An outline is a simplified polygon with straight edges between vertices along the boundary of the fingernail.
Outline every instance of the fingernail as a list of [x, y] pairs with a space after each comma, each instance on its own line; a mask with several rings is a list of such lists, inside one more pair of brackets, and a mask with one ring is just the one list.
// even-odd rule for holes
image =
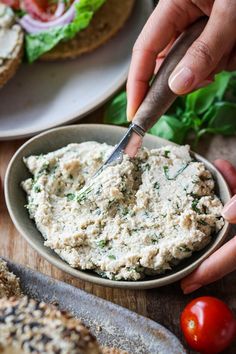
[[128, 103], [126, 113], [128, 122], [131, 122], [134, 116], [134, 112], [129, 105]]
[[236, 218], [236, 199], [234, 198], [230, 200], [224, 207], [221, 214], [222, 214], [223, 217], [228, 220], [232, 220]]
[[183, 290], [184, 294], [188, 294], [198, 289], [203, 285], [196, 283], [194, 284], [193, 284], [186, 286]]
[[192, 70], [187, 67], [183, 67], [183, 68], [175, 70], [174, 71], [171, 75], [169, 79], [169, 86], [171, 90], [177, 94], [182, 94], [187, 92], [192, 86], [194, 80], [194, 76]]

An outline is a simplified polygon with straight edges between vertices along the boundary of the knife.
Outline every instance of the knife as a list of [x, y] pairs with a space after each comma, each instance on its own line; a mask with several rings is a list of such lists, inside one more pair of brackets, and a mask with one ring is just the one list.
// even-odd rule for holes
[[124, 153], [128, 154], [130, 157], [134, 157], [141, 146], [144, 135], [170, 107], [177, 97], [177, 95], [171, 91], [168, 84], [168, 80], [173, 70], [183, 57], [191, 45], [199, 36], [202, 32], [207, 22], [207, 18], [204, 17], [189, 26], [180, 36], [175, 42], [167, 56], [164, 60], [155, 77], [151, 84], [146, 96], [135, 115], [133, 120], [126, 133], [114, 149], [109, 157], [95, 174], [96, 177], [107, 166], [112, 164], [121, 163]]
[[82, 200], [84, 196], [89, 192], [93, 183], [93, 178], [100, 174], [107, 166], [114, 165], [122, 162], [124, 153], [129, 155], [132, 159], [136, 155], [139, 149], [142, 145], [143, 138], [145, 134], [169, 108], [178, 96], [169, 89], [168, 80], [172, 72], [176, 66], [183, 57], [191, 45], [199, 36], [202, 32], [207, 22], [207, 18], [205, 17], [200, 19], [191, 25], [181, 34], [172, 47], [170, 51], [164, 60], [155, 77], [152, 81], [146, 96], [135, 115], [134, 118], [127, 131], [120, 141], [115, 147], [111, 154], [101, 167], [96, 172], [92, 178], [80, 191], [77, 198]]

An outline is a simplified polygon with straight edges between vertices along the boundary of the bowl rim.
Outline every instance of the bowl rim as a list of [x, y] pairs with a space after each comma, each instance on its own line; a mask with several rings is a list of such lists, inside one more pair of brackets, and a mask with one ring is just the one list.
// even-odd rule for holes
[[[7, 208], [11, 218], [17, 230], [31, 246], [37, 252], [50, 263], [63, 271], [84, 281], [88, 281], [95, 284], [114, 288], [137, 289], [148, 289], [160, 287], [177, 281], [188, 275], [195, 269], [208, 257], [220, 247], [225, 240], [229, 231], [230, 225], [225, 219], [225, 224], [217, 236], [213, 244], [200, 256], [190, 264], [172, 274], [163, 275], [161, 278], [157, 278], [153, 277], [153, 279], [133, 281], [117, 281], [104, 278], [94, 273], [94, 275], [85, 270], [80, 270], [73, 268], [53, 251], [54, 255], [51, 255], [46, 252], [47, 247], [43, 243], [43, 236], [42, 239], [42, 245], [38, 246], [32, 237], [30, 232], [21, 225], [21, 221], [15, 215], [10, 196], [10, 188], [9, 179], [15, 163], [18, 159], [18, 156], [32, 143], [51, 134], [58, 133], [65, 131], [85, 129], [101, 129], [101, 128], [101, 124], [80, 124], [76, 125], [70, 125], [54, 128], [43, 132], [33, 137], [20, 146], [11, 159], [8, 165], [5, 176], [4, 185], [5, 199]], [[218, 176], [221, 185], [229, 200], [231, 196], [231, 192], [223, 176], [216, 168], [213, 164], [199, 154], [193, 152], [194, 157], [210, 167]], [[126, 131], [127, 128], [103, 124], [102, 125], [103, 129], [115, 129], [121, 133]], [[177, 144], [155, 136], [150, 136], [164, 145], [177, 145]]]

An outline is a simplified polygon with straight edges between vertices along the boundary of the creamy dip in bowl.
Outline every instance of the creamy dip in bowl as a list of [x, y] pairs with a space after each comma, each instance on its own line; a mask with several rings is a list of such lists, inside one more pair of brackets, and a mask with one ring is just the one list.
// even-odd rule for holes
[[[26, 204], [24, 193], [20, 192], [28, 209], [21, 212], [29, 215], [35, 222], [29, 221], [37, 234], [37, 249], [48, 259], [58, 266], [74, 275], [105, 285], [138, 288], [159, 286], [177, 280], [191, 271], [223, 241], [228, 226], [221, 217], [222, 202], [229, 200], [229, 192], [221, 175], [208, 162], [198, 161], [190, 155], [188, 146], [177, 146], [158, 138], [147, 136], [143, 148], [134, 160], [124, 157], [122, 164], [106, 168], [98, 177], [90, 179], [113, 148], [102, 141], [112, 144], [118, 141], [124, 129], [104, 126], [103, 131], [94, 133], [97, 126], [83, 126], [58, 128], [30, 140], [31, 144], [27, 143], [17, 156], [17, 161], [24, 170], [18, 182], [18, 189], [24, 188], [28, 199]], [[9, 186], [9, 176], [16, 167], [14, 159], [9, 168], [6, 182]], [[9, 206], [9, 187], [6, 188], [8, 208]], [[35, 246], [36, 242], [30, 236], [26, 237]], [[114, 131], [115, 138], [107, 138]], [[43, 237], [44, 241], [36, 229], [35, 224]], [[14, 221], [15, 219], [11, 208], [9, 208]], [[53, 140], [61, 134], [61, 139]], [[58, 254], [63, 260], [59, 259], [54, 252]], [[220, 192], [221, 199], [216, 195]], [[19, 229], [19, 219], [16, 223]]]

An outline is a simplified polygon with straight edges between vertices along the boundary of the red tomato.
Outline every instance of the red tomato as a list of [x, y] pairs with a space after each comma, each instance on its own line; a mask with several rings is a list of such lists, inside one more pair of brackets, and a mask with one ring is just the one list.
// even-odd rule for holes
[[11, 7], [16, 10], [18, 10], [20, 7], [20, 0], [1, 0], [1, 2]]
[[219, 353], [229, 346], [235, 337], [236, 335], [236, 321], [233, 314], [226, 304], [217, 298], [205, 296], [206, 297], [199, 297], [192, 301], [186, 306], [181, 315], [181, 327], [188, 345], [195, 350], [205, 354], [214, 354]]
[[50, 20], [52, 16], [46, 12], [46, 5], [47, 5], [45, 1], [28, 0], [24, 0], [23, 2], [24, 8], [28, 14], [29, 14], [33, 17], [42, 21], [48, 21]]

